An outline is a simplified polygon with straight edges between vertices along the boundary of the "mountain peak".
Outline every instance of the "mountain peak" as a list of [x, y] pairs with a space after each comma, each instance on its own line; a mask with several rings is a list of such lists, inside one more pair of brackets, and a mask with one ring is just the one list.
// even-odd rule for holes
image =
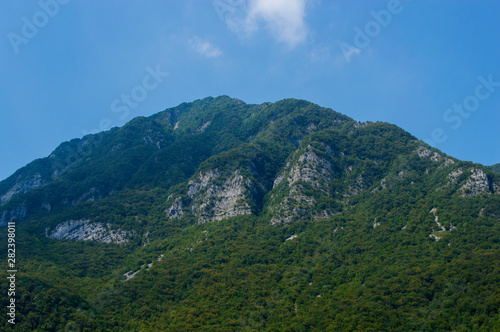
[[[416, 158], [414, 151], [421, 160], [427, 158], [432, 162], [444, 161], [442, 168], [454, 164], [454, 160], [431, 148], [396, 126], [382, 122], [361, 124], [344, 115], [304, 100], [289, 98], [273, 103], [251, 105], [227, 96], [209, 97], [182, 104], [149, 117], [138, 117], [120, 128], [63, 143], [48, 157], [33, 162], [0, 183], [0, 196], [3, 214], [2, 223], [14, 218], [21, 218], [44, 211], [51, 213], [53, 208], [65, 210], [84, 202], [100, 200], [114, 193], [129, 190], [161, 188], [168, 192], [185, 182], [185, 191], [174, 199], [174, 205], [183, 204], [186, 214], [201, 221], [219, 220], [223, 217], [250, 213], [272, 215], [272, 210], [282, 216], [271, 216], [274, 221], [302, 218], [300, 210], [312, 219], [327, 218], [347, 207], [349, 198], [370, 189], [395, 167], [406, 168], [400, 171], [409, 174], [417, 172], [408, 162]], [[484, 184], [478, 192], [472, 184], [466, 185], [473, 193], [496, 192], [497, 184], [483, 168], [457, 167], [455, 172], [470, 173], [472, 182], [482, 180]], [[191, 195], [194, 187], [204, 188], [203, 197]], [[292, 196], [287, 198], [273, 188], [278, 187]], [[393, 166], [401, 159], [407, 160], [405, 165]], [[308, 196], [301, 192], [317, 191], [316, 195]], [[322, 209], [326, 203], [337, 208]], [[290, 201], [299, 202], [293, 209]], [[379, 169], [374, 173], [366, 168]], [[271, 208], [264, 202], [273, 202]]]
[[397, 126], [382, 122], [359, 123], [340, 113], [303, 100], [285, 99], [274, 103], [250, 104], [225, 96], [184, 103], [151, 116], [135, 118], [122, 127], [62, 143], [49, 157], [36, 160], [0, 183], [0, 227], [13, 221], [23, 267], [19, 285], [19, 314], [30, 331], [43, 324], [45, 329], [132, 330], [235, 330], [280, 330], [286, 327], [297, 330], [419, 330], [496, 329], [498, 321], [498, 279], [500, 175], [489, 168], [455, 159], [428, 145]]

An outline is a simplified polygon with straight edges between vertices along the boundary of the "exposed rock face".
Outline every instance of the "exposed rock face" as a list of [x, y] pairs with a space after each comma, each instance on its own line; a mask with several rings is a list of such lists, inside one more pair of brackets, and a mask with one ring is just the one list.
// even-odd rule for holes
[[475, 168], [470, 169], [471, 174], [467, 181], [460, 189], [463, 197], [470, 197], [478, 195], [485, 193], [490, 192], [490, 184], [486, 174], [482, 170]]
[[282, 172], [282, 174], [281, 172], [275, 180], [274, 180], [273, 184], [273, 188], [274, 188], [279, 185], [284, 178], [285, 176], [284, 172]]
[[[461, 184], [459, 191], [460, 191], [462, 197], [471, 197], [479, 195], [486, 193], [499, 193], [500, 186], [498, 184], [491, 181], [483, 170], [474, 167], [466, 168], [465, 169], [460, 167], [454, 170], [447, 175], [448, 182], [446, 186]], [[464, 184], [463, 180], [459, 181], [459, 177], [464, 173], [468, 175], [467, 179]]]
[[462, 173], [463, 175], [464, 170], [461, 168], [457, 168], [459, 169], [454, 170], [448, 174], [448, 185], [452, 184], [456, 184], [458, 180], [458, 178]]
[[19, 205], [19, 206], [13, 209], [3, 211], [2, 215], [0, 218], [0, 227], [6, 226], [8, 222], [14, 221], [15, 220], [19, 220], [25, 218], [27, 214], [27, 209], [23, 205]]
[[311, 186], [323, 194], [328, 196], [330, 187], [328, 182], [331, 180], [333, 171], [331, 162], [319, 156], [309, 144], [303, 152], [298, 158], [296, 162], [287, 164], [284, 171], [275, 179], [273, 189], [280, 185], [286, 178], [285, 184], [275, 190], [288, 193], [280, 202], [278, 191], [272, 194], [270, 208], [274, 216], [271, 220], [271, 224], [288, 223], [297, 219], [307, 217], [314, 219], [322, 219], [327, 218], [333, 214], [332, 211], [324, 210], [319, 214], [312, 213], [312, 208], [316, 203], [316, 199], [312, 196], [306, 194], [307, 189], [303, 182]]
[[[268, 211], [274, 215], [272, 223], [287, 223], [300, 218], [310, 218], [314, 220], [327, 218], [333, 214], [330, 208], [317, 209], [318, 195], [330, 197], [330, 185], [333, 175], [333, 157], [335, 153], [331, 147], [321, 142], [316, 142], [304, 146], [290, 158], [282, 172], [277, 175], [273, 182], [273, 191]], [[249, 177], [243, 176], [239, 170], [233, 171], [229, 176], [217, 169], [210, 170], [198, 173], [188, 184], [187, 195], [191, 200], [189, 209], [200, 223], [213, 221], [235, 216], [255, 213], [252, 209], [257, 206], [256, 199], [261, 192], [265, 193], [268, 189], [253, 177], [259, 175], [249, 167], [249, 171], [254, 175]], [[178, 196], [166, 210], [167, 217], [173, 219], [182, 218], [183, 203]], [[360, 177], [354, 181], [353, 194], [358, 194], [361, 190], [363, 179]], [[320, 194], [312, 195], [313, 191]]]
[[40, 187], [46, 184], [48, 182], [42, 178], [42, 176], [38, 173], [37, 173], [30, 178], [29, 178], [24, 181], [18, 182], [9, 190], [5, 194], [0, 197], [0, 205], [4, 205], [9, 202], [14, 195], [21, 194], [25, 193], [29, 191]]
[[163, 117], [159, 120], [169, 123], [175, 129], [177, 129], [179, 122], [180, 111], [178, 109], [174, 109], [176, 110], [165, 111]]
[[203, 133], [208, 126], [212, 123], [212, 121], [208, 121], [202, 125], [199, 129], [198, 131], [202, 133]]
[[109, 224], [96, 223], [92, 223], [88, 220], [80, 219], [82, 220], [70, 220], [57, 225], [53, 231], [49, 232], [48, 227], [45, 231], [47, 237], [55, 239], [64, 240], [66, 239], [73, 240], [94, 241], [108, 243], [124, 243], [129, 241], [128, 238], [134, 233], [120, 230], [111, 230]]
[[442, 156], [436, 152], [433, 152], [426, 148], [421, 146], [422, 147], [417, 148], [415, 152], [417, 153], [419, 157], [424, 158], [429, 158], [433, 161], [437, 162], [441, 160], [442, 158]]
[[298, 185], [291, 188], [287, 197], [276, 206], [271, 208], [275, 216], [271, 220], [271, 224], [287, 223], [291, 222], [309, 214], [310, 214], [310, 209], [316, 202], [315, 198], [310, 196], [303, 195], [301, 192], [304, 188]]
[[219, 172], [210, 170], [211, 171], [209, 171], [205, 173], [201, 173], [198, 175], [198, 179], [189, 181], [188, 186], [188, 196], [191, 198], [201, 189], [205, 188], [208, 184], [208, 183], [220, 175], [217, 173]]
[[314, 123], [310, 123], [307, 128], [307, 133], [311, 133], [315, 131], [317, 128], [315, 124]]
[[192, 200], [191, 209], [194, 215], [196, 215], [199, 223], [209, 222], [216, 220], [221, 220], [230, 217], [252, 213], [249, 201], [253, 201], [255, 189], [250, 180], [245, 178], [237, 171], [224, 180], [218, 178], [221, 176], [216, 170], [204, 173], [200, 173], [195, 180], [190, 181], [188, 187], [188, 195]]
[[299, 180], [311, 183], [313, 187], [327, 193], [329, 188], [328, 183], [331, 177], [332, 171], [332, 167], [330, 162], [320, 157], [312, 151], [310, 144], [304, 154], [300, 155], [297, 163], [292, 167], [287, 178], [289, 186], [291, 186]]
[[455, 163], [452, 159], [446, 158], [445, 159], [444, 163], [439, 167], [446, 167], [451, 165]]
[[432, 151], [422, 146], [418, 147], [415, 151], [420, 158], [428, 158], [435, 162], [439, 163], [443, 163], [439, 166], [441, 167], [446, 167], [455, 163], [452, 159], [446, 157], [436, 152], [432, 152]]
[[182, 199], [181, 197], [177, 197], [174, 201], [170, 208], [167, 209], [166, 212], [167, 217], [171, 219], [178, 219], [182, 217], [183, 213], [183, 204]]

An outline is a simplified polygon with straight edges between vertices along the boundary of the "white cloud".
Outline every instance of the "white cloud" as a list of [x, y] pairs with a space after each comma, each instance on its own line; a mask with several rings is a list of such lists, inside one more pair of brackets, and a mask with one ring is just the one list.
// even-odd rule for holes
[[277, 40], [286, 44], [292, 48], [305, 41], [307, 36], [307, 28], [304, 20], [305, 16], [305, 8], [306, 0], [249, 0], [247, 10], [246, 17], [242, 19], [235, 17], [227, 17], [226, 22], [231, 30], [247, 35], [251, 35], [260, 28], [260, 24], [264, 23], [266, 29], [269, 29]]
[[189, 40], [192, 49], [197, 52], [207, 57], [216, 57], [221, 56], [222, 52], [219, 47], [214, 46], [210, 42], [203, 40], [196, 36]]

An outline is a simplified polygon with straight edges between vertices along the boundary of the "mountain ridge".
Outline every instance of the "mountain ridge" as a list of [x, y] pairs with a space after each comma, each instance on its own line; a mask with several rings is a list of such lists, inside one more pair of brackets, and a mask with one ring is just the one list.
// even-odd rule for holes
[[[216, 98], [209, 97], [162, 111], [149, 117], [137, 117], [122, 127], [62, 143], [49, 157], [36, 160], [0, 183], [0, 226], [11, 220], [24, 218], [33, 213], [44, 211], [50, 214], [54, 208], [63, 211], [80, 203], [97, 201], [118, 191], [160, 188], [168, 191], [185, 181], [189, 182], [182, 195], [168, 195], [175, 200], [176, 207], [169, 206], [179, 214], [188, 207], [205, 221], [220, 219], [223, 215], [258, 214], [263, 211], [264, 197], [280, 184], [278, 177], [285, 177], [285, 169], [293, 162], [288, 172], [286, 185], [279, 190], [288, 190], [290, 195], [285, 202], [274, 201], [275, 205], [286, 205], [286, 209], [272, 207], [281, 217], [271, 217], [274, 223], [292, 218], [301, 218], [299, 210], [305, 213], [319, 199], [322, 205], [345, 204], [346, 197], [331, 199], [338, 193], [329, 193], [331, 180], [341, 187], [346, 180], [333, 179], [344, 176], [338, 172], [350, 173], [356, 163], [376, 169], [381, 167], [378, 163], [383, 159], [387, 168], [404, 150], [412, 149], [422, 158], [429, 158], [436, 163], [444, 160], [443, 168], [458, 161], [426, 145], [396, 126], [382, 123], [359, 123], [339, 113], [302, 100], [286, 99], [273, 104], [247, 105], [240, 100], [223, 96]], [[458, 168], [447, 176], [455, 179], [465, 171], [469, 173], [468, 184], [462, 183], [462, 191], [467, 189], [473, 195], [485, 192], [498, 193], [499, 183], [485, 167], [474, 168], [471, 163], [466, 169]], [[363, 185], [363, 176], [357, 173], [357, 179], [348, 174], [350, 193], [341, 194], [347, 196], [361, 191], [374, 184], [373, 179]], [[347, 156], [355, 159], [341, 165], [348, 150], [354, 148], [364, 161], [356, 156]], [[323, 197], [307, 197], [301, 192], [310, 190], [323, 191]], [[226, 181], [225, 185], [209, 185], [219, 176]], [[327, 209], [319, 212], [326, 218], [336, 212]], [[201, 189], [208, 192], [203, 199], [194, 193]], [[290, 199], [299, 205], [289, 211]], [[217, 200], [216, 207], [207, 206], [207, 201]], [[368, 149], [384, 151], [376, 156]], [[317, 180], [327, 174], [320, 186]], [[333, 146], [337, 140], [342, 142], [339, 147]], [[392, 159], [385, 156], [391, 150]], [[234, 188], [224, 193], [230, 184]], [[195, 200], [195, 205], [185, 203]], [[303, 144], [304, 139], [311, 143]]]
[[[135, 182], [133, 178], [128, 179], [129, 174], [139, 173], [141, 185], [145, 180], [140, 176], [146, 176], [154, 166], [148, 153], [154, 153], [155, 147], [161, 151], [161, 144], [173, 143], [154, 158], [162, 158], [175, 159], [180, 145], [195, 146], [199, 149], [191, 152], [186, 158], [200, 158], [196, 160], [181, 160], [183, 168], [194, 172], [193, 168], [206, 158], [212, 147], [207, 145], [214, 145], [216, 152], [227, 150], [231, 146], [224, 146], [225, 142], [233, 140], [242, 141], [242, 137], [234, 137], [235, 126], [226, 126], [225, 137], [220, 137], [212, 142], [200, 141], [200, 137], [206, 129], [205, 125], [210, 122], [209, 118], [215, 118], [214, 126], [220, 126], [217, 120], [224, 116], [232, 116], [221, 112], [203, 113], [204, 103], [212, 101], [217, 111], [218, 102], [230, 102], [232, 107], [243, 105], [241, 101], [227, 97], [220, 97], [216, 99], [210, 97], [189, 104], [184, 103], [175, 108], [161, 112], [147, 118], [141, 117], [135, 118], [120, 129], [115, 128], [110, 131], [86, 136], [82, 139], [75, 139], [61, 144], [49, 157], [36, 160], [16, 172], [8, 178], [0, 183], [0, 194], [2, 205], [6, 205], [16, 194], [23, 194], [53, 182], [80, 163], [85, 163], [90, 153], [97, 151], [94, 163], [93, 169], [98, 169], [113, 174], [119, 174], [123, 177], [115, 181], [114, 186], [122, 187], [118, 180]], [[126, 156], [125, 160], [119, 160], [120, 164], [129, 168], [128, 172], [117, 172], [106, 165], [106, 158], [108, 153], [119, 153], [119, 149], [130, 148], [132, 141], [142, 141], [148, 147], [147, 151], [130, 151], [130, 156]], [[174, 141], [173, 132], [176, 125], [181, 133], [197, 133], [189, 137]], [[99, 177], [102, 174], [78, 174], [78, 170], [73, 170], [70, 181], [77, 181], [81, 178], [90, 176]], [[261, 123], [261, 118], [248, 126], [248, 136], [256, 134]], [[107, 195], [114, 189], [95, 188], [98, 193], [90, 196], [96, 198]], [[76, 202], [91, 189], [90, 185], [86, 192], [79, 191], [81, 196], [68, 198]], [[176, 120], [183, 113], [183, 124], [179, 126]], [[109, 187], [111, 184], [101, 182], [101, 187]], [[275, 112], [279, 116], [280, 111], [278, 102]], [[186, 107], [195, 111], [189, 112], [182, 112]], [[139, 137], [135, 134], [139, 132], [145, 136]], [[295, 105], [303, 102], [294, 100]], [[253, 106], [265, 107], [267, 104]], [[180, 170], [170, 170], [175, 173]], [[110, 138], [115, 134], [117, 138]], [[205, 138], [211, 129], [208, 129]]]

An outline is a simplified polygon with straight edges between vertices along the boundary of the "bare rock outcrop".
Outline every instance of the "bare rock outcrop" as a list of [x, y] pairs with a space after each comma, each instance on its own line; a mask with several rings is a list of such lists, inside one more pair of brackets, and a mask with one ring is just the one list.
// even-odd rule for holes
[[6, 210], [4, 210], [0, 218], [0, 227], [2, 227], [7, 226], [8, 222], [25, 218], [27, 214], [27, 210], [25, 206], [21, 205], [18, 206], [12, 209]]
[[440, 163], [440, 167], [446, 167], [451, 165], [455, 163], [455, 161], [437, 152], [433, 152], [430, 150], [422, 146], [419, 146], [414, 152], [421, 158], [428, 158], [434, 162], [439, 163]]
[[[307, 186], [309, 185], [323, 195], [328, 196], [330, 187], [329, 183], [332, 177], [333, 172], [333, 168], [330, 161], [318, 155], [309, 144], [295, 161], [287, 163], [286, 167], [277, 177], [274, 182], [274, 192], [271, 197], [270, 209], [273, 215], [271, 224], [288, 223], [301, 218], [322, 219], [327, 218], [334, 213], [328, 210], [323, 210], [319, 213], [314, 212], [313, 208], [317, 202], [316, 198], [308, 194]], [[333, 154], [329, 150], [328, 153]], [[282, 193], [285, 193], [284, 198]]]
[[17, 182], [3, 195], [0, 198], [0, 205], [5, 205], [10, 201], [12, 197], [18, 194], [22, 194], [37, 188], [41, 187], [47, 183], [38, 172], [31, 177], [23, 181]]
[[[200, 172], [193, 180], [189, 181], [187, 194], [191, 200], [190, 208], [192, 213], [197, 219], [199, 223], [210, 222], [240, 215], [252, 214], [251, 205], [254, 200], [256, 190], [251, 180], [241, 175], [239, 171], [235, 171], [228, 176], [224, 176], [217, 170], [210, 170], [205, 172]], [[171, 207], [167, 209], [167, 215], [170, 218], [180, 218], [182, 215], [182, 200], [177, 197]]]
[[183, 210], [183, 202], [181, 197], [177, 197], [174, 201], [172, 205], [166, 210], [166, 214], [169, 219], [177, 219], [181, 218], [184, 213]]
[[475, 168], [470, 169], [470, 175], [465, 184], [461, 186], [460, 190], [463, 197], [469, 197], [476, 196], [481, 194], [490, 192], [490, 183], [488, 178], [486, 174], [481, 169]]
[[[447, 177], [448, 182], [445, 186], [460, 185], [459, 191], [460, 191], [462, 197], [472, 197], [483, 194], [487, 194], [500, 193], [500, 185], [492, 181], [482, 169], [475, 167], [460, 167], [450, 172]], [[466, 175], [466, 180], [462, 179]]]
[[94, 241], [108, 243], [125, 243], [129, 241], [128, 238], [135, 233], [121, 230], [113, 230], [110, 228], [110, 224], [94, 223], [87, 219], [81, 219], [79, 220], [69, 220], [59, 224], [51, 231], [47, 227], [45, 231], [46, 236], [50, 238], [62, 240], [71, 240]]

